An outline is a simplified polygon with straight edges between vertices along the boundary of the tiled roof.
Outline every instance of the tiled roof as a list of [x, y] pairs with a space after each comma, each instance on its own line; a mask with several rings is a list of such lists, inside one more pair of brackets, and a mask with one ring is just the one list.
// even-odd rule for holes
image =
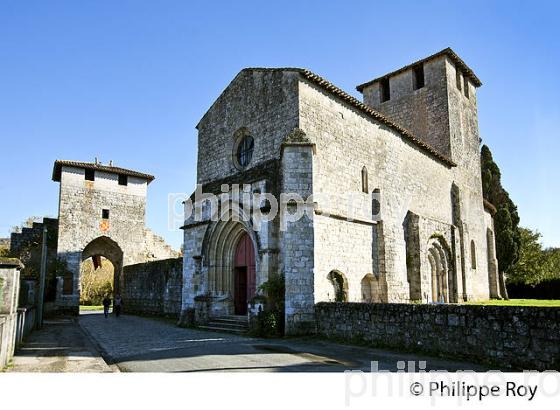
[[136, 177], [140, 178], [145, 179], [149, 182], [153, 181], [155, 177], [149, 174], [147, 174], [128, 169], [117, 167], [110, 165], [104, 165], [97, 163], [83, 162], [64, 160], [56, 160], [54, 164], [52, 178], [53, 181], [60, 181], [62, 167], [65, 166], [85, 169], [89, 169]]
[[471, 79], [471, 80], [476, 87], [480, 87], [482, 83], [478, 77], [474, 73], [466, 64], [452, 49], [449, 47], [432, 55], [396, 70], [357, 86], [356, 89], [361, 92], [364, 88], [384, 78], [390, 77], [407, 70], [418, 64], [420, 64], [441, 56], [446, 55], [459, 67], [460, 67], [464, 75]]
[[305, 69], [297, 69], [302, 75], [306, 79], [322, 88], [326, 91], [334, 95], [373, 119], [396, 131], [412, 143], [416, 145], [425, 152], [434, 158], [449, 166], [453, 167], [457, 165], [451, 160], [431, 146], [413, 135], [414, 134], [392, 121], [384, 115], [353, 97], [323, 78]]

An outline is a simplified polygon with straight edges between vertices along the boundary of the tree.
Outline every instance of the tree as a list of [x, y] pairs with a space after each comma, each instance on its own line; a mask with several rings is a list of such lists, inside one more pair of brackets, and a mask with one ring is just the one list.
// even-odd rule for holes
[[484, 144], [481, 150], [481, 169], [483, 193], [484, 198], [495, 206], [497, 210], [494, 221], [495, 227], [496, 254], [500, 271], [499, 276], [501, 293], [507, 300], [507, 291], [505, 285], [506, 276], [510, 273], [513, 267], [519, 258], [519, 251], [521, 244], [520, 232], [518, 228], [520, 220], [518, 213], [517, 207], [510, 198], [509, 194], [503, 187], [501, 181], [501, 173], [498, 165], [494, 162], [492, 154], [489, 148]]
[[91, 259], [91, 257], [82, 263], [81, 272], [81, 283], [80, 304], [87, 305], [100, 305], [104, 297], [113, 294], [113, 286], [114, 268], [111, 262], [105, 258], [101, 258], [101, 265], [96, 269]]
[[507, 280], [512, 283], [519, 284], [535, 285], [543, 281], [554, 278], [553, 258], [554, 254], [552, 250], [544, 251], [540, 242], [541, 234], [526, 228], [519, 228], [521, 242], [521, 246], [519, 250], [519, 259], [513, 267]]
[[543, 251], [547, 256], [550, 266], [550, 279], [560, 279], [560, 248], [548, 248]]
[[507, 298], [507, 290], [505, 286], [505, 280], [504, 273], [509, 272], [516, 262], [519, 256], [519, 248], [514, 227], [509, 209], [505, 206], [501, 206], [498, 210], [495, 216], [494, 223], [495, 228], [496, 254], [500, 270], [499, 273], [499, 277], [500, 293]]

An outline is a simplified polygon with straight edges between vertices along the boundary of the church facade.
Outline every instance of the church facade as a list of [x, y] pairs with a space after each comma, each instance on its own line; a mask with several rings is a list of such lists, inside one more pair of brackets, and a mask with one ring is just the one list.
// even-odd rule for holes
[[[204, 194], [223, 195], [238, 186], [243, 196], [251, 198], [256, 207], [249, 207], [240, 199], [233, 213], [206, 200], [200, 213], [186, 212], [184, 228], [183, 311], [197, 308], [197, 300], [204, 299], [210, 316], [245, 315], [250, 301], [273, 275], [283, 275], [285, 282], [285, 324], [287, 333], [307, 332], [314, 324], [314, 306], [319, 301], [451, 303], [500, 297], [494, 239], [493, 206], [483, 200], [480, 167], [480, 144], [476, 92], [481, 83], [471, 69], [449, 48], [357, 87], [364, 99], [360, 101], [309, 70], [294, 68], [251, 68], [240, 71], [198, 123], [197, 182]], [[265, 194], [277, 198], [276, 204], [257, 199]], [[301, 205], [293, 198], [304, 198]]]

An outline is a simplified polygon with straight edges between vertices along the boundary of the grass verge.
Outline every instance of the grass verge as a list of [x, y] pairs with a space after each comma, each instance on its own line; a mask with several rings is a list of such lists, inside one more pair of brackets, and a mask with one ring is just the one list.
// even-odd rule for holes
[[84, 305], [80, 305], [79, 309], [81, 310], [79, 311], [101, 311], [103, 310], [103, 306], [102, 305], [88, 306]]
[[477, 301], [469, 302], [466, 304], [473, 305], [479, 305], [502, 306], [524, 306], [547, 307], [560, 307], [560, 300], [549, 300], [527, 299], [512, 299], [508, 300], [499, 300]]

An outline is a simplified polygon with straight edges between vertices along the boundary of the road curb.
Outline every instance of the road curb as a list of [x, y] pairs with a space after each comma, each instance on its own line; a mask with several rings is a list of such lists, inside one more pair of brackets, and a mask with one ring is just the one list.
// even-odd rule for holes
[[105, 363], [112, 371], [112, 372], [116, 372], [120, 373], [121, 371], [116, 363], [116, 361], [97, 341], [87, 328], [81, 324], [79, 318], [75, 318], [74, 320], [77, 325], [100, 355], [101, 358]]

